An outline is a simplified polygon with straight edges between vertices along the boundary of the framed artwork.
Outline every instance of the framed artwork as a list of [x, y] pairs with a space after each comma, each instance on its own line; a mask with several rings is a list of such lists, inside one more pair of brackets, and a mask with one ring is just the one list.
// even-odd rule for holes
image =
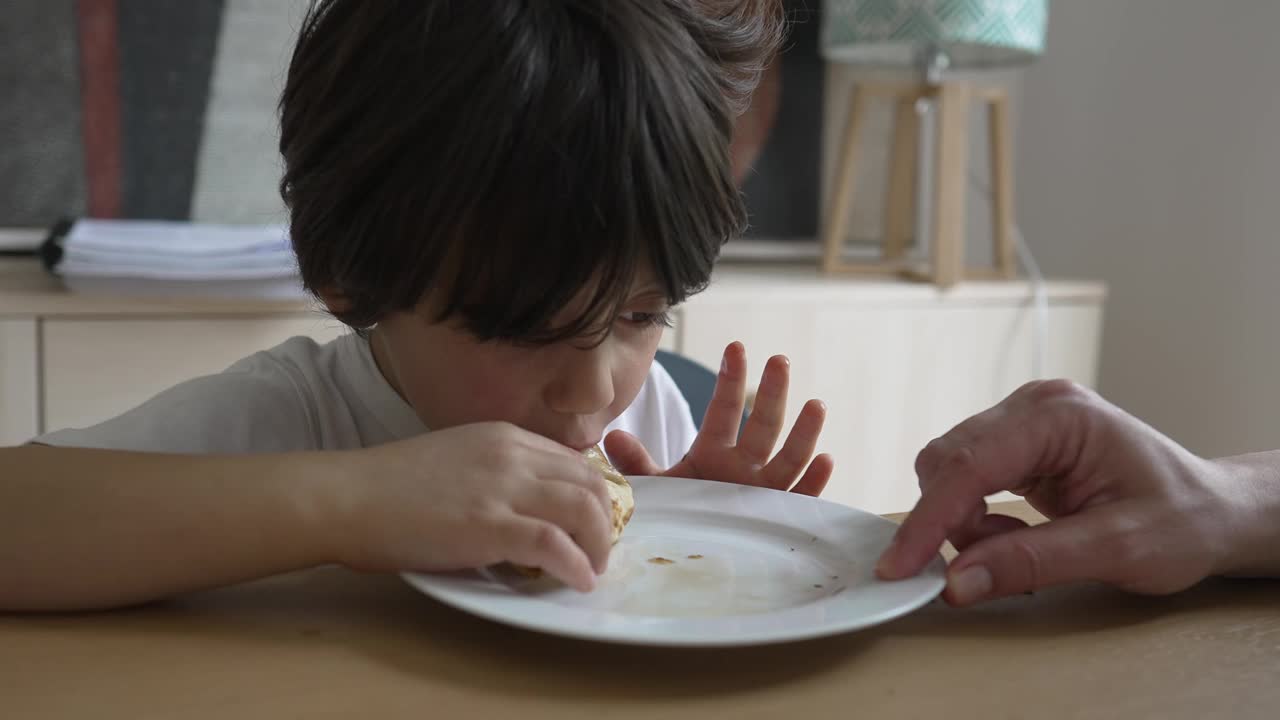
[[[284, 219], [276, 187], [280, 170], [276, 147], [276, 104], [297, 24], [306, 0], [7, 0], [0, 32], [0, 85], [7, 98], [0, 106], [0, 173], [7, 191], [0, 194], [0, 228], [46, 228], [64, 216], [267, 223]], [[740, 160], [737, 173], [751, 213], [750, 238], [813, 242], [818, 224], [825, 65], [818, 52], [818, 0], [784, 0], [791, 27], [783, 54], [770, 66], [741, 125], [735, 151]]]

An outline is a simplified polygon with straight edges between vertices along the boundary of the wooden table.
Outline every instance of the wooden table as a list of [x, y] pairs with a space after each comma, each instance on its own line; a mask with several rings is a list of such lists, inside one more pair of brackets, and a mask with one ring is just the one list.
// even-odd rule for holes
[[963, 611], [935, 604], [879, 628], [820, 641], [736, 650], [680, 651], [610, 646], [541, 636], [484, 622], [439, 605], [392, 577], [362, 575], [326, 567], [131, 610], [82, 615], [0, 616], [0, 717], [7, 718], [504, 718], [600, 718], [606, 709], [621, 718], [781, 718], [805, 720], [816, 718], [1280, 718], [1280, 581], [1211, 581], [1176, 597], [1146, 599], [1095, 586], [1056, 589]]

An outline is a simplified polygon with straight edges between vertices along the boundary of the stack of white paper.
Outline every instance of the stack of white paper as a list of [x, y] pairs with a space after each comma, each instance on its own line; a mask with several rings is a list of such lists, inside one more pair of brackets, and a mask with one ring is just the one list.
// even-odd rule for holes
[[72, 291], [100, 294], [254, 298], [273, 299], [298, 298], [305, 296], [286, 229], [279, 225], [247, 226], [158, 221], [77, 220], [63, 242], [63, 256], [54, 269]]

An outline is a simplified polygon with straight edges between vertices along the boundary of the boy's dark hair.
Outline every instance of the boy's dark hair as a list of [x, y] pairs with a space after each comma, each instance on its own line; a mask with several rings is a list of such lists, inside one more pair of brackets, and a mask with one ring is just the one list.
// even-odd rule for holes
[[[456, 320], [479, 338], [543, 343], [607, 330], [638, 268], [646, 262], [672, 305], [705, 287], [722, 243], [744, 231], [747, 215], [731, 174], [729, 147], [733, 124], [782, 37], [783, 17], [777, 0], [318, 0], [303, 21], [280, 104], [284, 175], [279, 187], [290, 213], [292, 239], [307, 288], [345, 299], [336, 317], [355, 328], [367, 328], [389, 312], [414, 308], [426, 297], [435, 321]], [[553, 326], [552, 319], [585, 289], [590, 300], [572, 320]]]

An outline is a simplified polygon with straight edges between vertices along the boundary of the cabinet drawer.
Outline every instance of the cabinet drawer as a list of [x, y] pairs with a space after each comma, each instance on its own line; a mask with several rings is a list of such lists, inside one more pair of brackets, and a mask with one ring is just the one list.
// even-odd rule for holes
[[37, 321], [33, 319], [0, 319], [0, 445], [6, 446], [20, 444], [28, 440], [38, 432], [38, 336]]
[[136, 406], [162, 390], [190, 378], [219, 372], [250, 353], [272, 347], [292, 336], [307, 335], [323, 343], [346, 332], [340, 323], [319, 313], [235, 318], [165, 319], [54, 319], [45, 321], [43, 336], [43, 379], [44, 431], [95, 424]]
[[[763, 299], [757, 302], [691, 303], [685, 310], [681, 352], [710, 367], [718, 367], [724, 346], [736, 338], [748, 349], [749, 385], [754, 386], [769, 355], [780, 353], [790, 356], [792, 377], [787, 416], [788, 430], [806, 399], [821, 398], [828, 406], [827, 421], [817, 450], [833, 454], [837, 470], [823, 497], [876, 512], [908, 511], [919, 495], [913, 468], [915, 455], [929, 441], [969, 415], [984, 410], [1033, 377], [1034, 311], [1021, 304], [973, 306], [878, 307]], [[1094, 381], [1102, 309], [1096, 304], [1052, 305], [1049, 325], [1054, 333], [1041, 374], [1051, 377], [1068, 377], [1090, 386]]]

